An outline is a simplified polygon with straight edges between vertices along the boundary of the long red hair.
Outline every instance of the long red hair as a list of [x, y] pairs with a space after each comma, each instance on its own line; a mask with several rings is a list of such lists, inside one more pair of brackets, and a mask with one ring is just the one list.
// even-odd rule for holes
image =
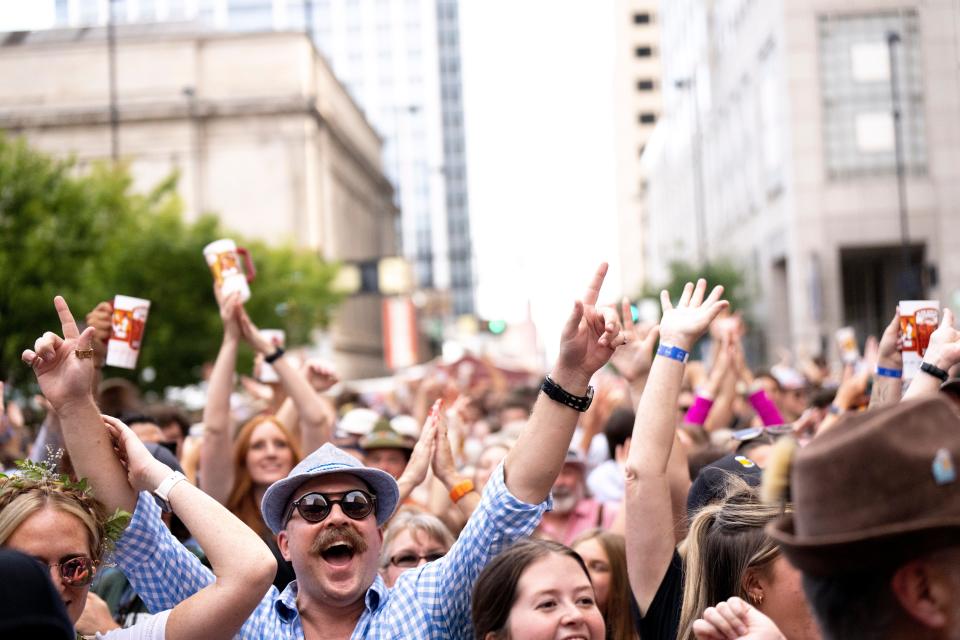
[[243, 425], [238, 432], [234, 446], [234, 483], [227, 504], [228, 509], [242, 521], [262, 536], [272, 535], [262, 518], [260, 507], [255, 498], [254, 484], [246, 465], [246, 460], [253, 434], [257, 427], [268, 422], [277, 426], [283, 434], [292, 453], [292, 464], [296, 465], [302, 458], [302, 453], [296, 440], [287, 428], [273, 415], [265, 414], [253, 418]]

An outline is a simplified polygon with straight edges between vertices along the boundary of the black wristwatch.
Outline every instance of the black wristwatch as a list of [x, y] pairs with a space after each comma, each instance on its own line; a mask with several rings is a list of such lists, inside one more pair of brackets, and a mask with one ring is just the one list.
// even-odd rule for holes
[[586, 396], [576, 396], [566, 391], [548, 376], [546, 376], [541, 386], [541, 390], [551, 399], [574, 409], [580, 412], [585, 412], [591, 405], [594, 394], [594, 387], [588, 386]]
[[269, 364], [273, 364], [277, 360], [284, 355], [285, 351], [282, 347], [277, 346], [275, 352], [271, 354], [264, 357], [264, 361]]
[[941, 382], [946, 382], [949, 376], [948, 372], [928, 362], [922, 362], [920, 366], [920, 370], [941, 380]]

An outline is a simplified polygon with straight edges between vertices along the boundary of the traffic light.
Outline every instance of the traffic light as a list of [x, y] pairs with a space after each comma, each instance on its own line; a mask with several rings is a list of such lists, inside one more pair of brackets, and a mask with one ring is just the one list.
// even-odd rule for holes
[[489, 320], [487, 323], [487, 329], [490, 333], [495, 335], [499, 335], [504, 333], [507, 327], [507, 323], [503, 320]]

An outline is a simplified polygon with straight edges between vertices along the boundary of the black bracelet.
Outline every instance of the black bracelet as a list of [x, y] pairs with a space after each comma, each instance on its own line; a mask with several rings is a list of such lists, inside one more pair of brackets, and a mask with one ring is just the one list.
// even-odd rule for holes
[[920, 366], [920, 370], [939, 379], [943, 382], [947, 382], [948, 376], [948, 372], [928, 362], [922, 362]]
[[275, 352], [267, 356], [265, 356], [264, 361], [269, 364], [273, 364], [277, 360], [284, 355], [285, 351], [282, 347], [277, 346]]
[[593, 386], [588, 386], [586, 396], [576, 396], [566, 391], [548, 376], [546, 376], [541, 386], [541, 390], [551, 399], [574, 409], [580, 412], [584, 412], [588, 409], [592, 402], [594, 391]]

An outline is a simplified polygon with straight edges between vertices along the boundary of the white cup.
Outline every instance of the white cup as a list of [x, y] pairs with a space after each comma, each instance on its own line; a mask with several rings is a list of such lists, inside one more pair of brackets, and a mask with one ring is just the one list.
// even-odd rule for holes
[[150, 305], [150, 300], [122, 295], [116, 295], [114, 300], [111, 327], [111, 334], [108, 344], [106, 365], [135, 370], [138, 358]]
[[208, 244], [203, 251], [206, 261], [212, 272], [216, 286], [224, 299], [232, 293], [239, 292], [243, 303], [250, 299], [251, 293], [249, 284], [255, 277], [255, 269], [248, 252], [245, 248], [237, 246], [232, 239], [221, 239]]

